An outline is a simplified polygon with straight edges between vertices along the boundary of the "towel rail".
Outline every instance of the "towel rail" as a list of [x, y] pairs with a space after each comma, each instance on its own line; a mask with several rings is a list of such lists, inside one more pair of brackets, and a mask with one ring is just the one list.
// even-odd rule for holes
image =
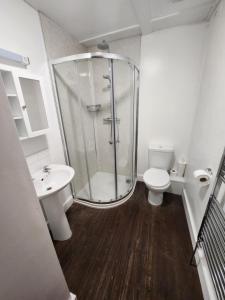
[[[214, 187], [213, 192], [210, 196], [201, 225], [199, 230], [196, 244], [191, 257], [190, 264], [197, 266], [194, 262], [195, 255], [198, 248], [200, 248], [203, 250], [215, 289], [218, 300], [225, 300], [225, 213], [224, 211], [225, 207], [223, 207], [225, 202], [225, 187], [224, 190], [224, 194], [221, 199], [218, 199], [219, 191], [220, 193], [221, 186], [225, 184], [225, 150], [224, 150]], [[219, 197], [221, 198], [221, 192]]]

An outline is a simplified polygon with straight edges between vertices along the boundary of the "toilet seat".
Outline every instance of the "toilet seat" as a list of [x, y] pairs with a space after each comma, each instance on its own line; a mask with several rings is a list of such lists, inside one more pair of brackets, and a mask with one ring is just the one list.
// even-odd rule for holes
[[166, 188], [170, 186], [170, 179], [169, 175], [165, 170], [153, 168], [151, 168], [145, 172], [143, 178], [144, 182], [150, 187], [156, 190], [166, 189]]

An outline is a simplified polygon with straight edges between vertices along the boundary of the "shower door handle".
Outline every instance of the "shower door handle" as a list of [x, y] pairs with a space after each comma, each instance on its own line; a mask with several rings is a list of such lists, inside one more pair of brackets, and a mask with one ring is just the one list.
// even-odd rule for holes
[[[107, 118], [103, 118], [103, 124], [111, 124], [113, 120], [113, 118], [111, 117], [105, 117]], [[118, 117], [117, 119], [116, 117], [115, 122], [119, 124], [120, 123], [120, 119]]]

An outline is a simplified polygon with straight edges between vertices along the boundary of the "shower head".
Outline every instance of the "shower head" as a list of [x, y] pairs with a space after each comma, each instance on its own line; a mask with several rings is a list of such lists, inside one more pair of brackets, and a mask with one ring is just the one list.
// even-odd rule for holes
[[105, 40], [104, 39], [101, 43], [97, 44], [97, 48], [104, 51], [109, 51], [109, 46]]

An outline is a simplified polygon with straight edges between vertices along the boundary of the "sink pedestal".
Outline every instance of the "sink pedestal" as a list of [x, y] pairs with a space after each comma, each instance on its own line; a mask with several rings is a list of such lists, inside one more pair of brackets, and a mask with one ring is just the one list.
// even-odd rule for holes
[[69, 225], [66, 214], [65, 214], [63, 206], [60, 202], [60, 198], [62, 198], [61, 191], [60, 191], [45, 198], [41, 200], [44, 211], [51, 231], [53, 236], [54, 240], [58, 240], [61, 241], [69, 239], [72, 235], [72, 232]]

